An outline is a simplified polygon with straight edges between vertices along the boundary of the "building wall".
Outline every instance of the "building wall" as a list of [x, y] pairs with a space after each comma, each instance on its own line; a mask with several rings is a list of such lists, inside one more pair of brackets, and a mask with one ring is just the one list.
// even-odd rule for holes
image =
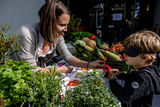
[[[38, 11], [42, 5], [43, 5], [45, 0], [0, 0], [0, 24], [5, 24], [7, 22], [12, 25], [11, 26], [10, 32], [15, 32], [19, 27], [23, 25], [28, 24], [34, 23], [39, 21], [38, 12]], [[156, 24], [160, 24], [160, 8], [159, 3], [160, 5], [160, 0], [155, 0], [155, 9], [153, 19], [154, 19], [153, 24], [153, 25]], [[62, 0], [63, 3], [66, 0]]]
[[155, 5], [154, 18], [153, 25], [158, 24], [160, 24], [160, 0], [155, 0]]
[[27, 24], [31, 24], [39, 21], [38, 12], [38, 11], [43, 4], [45, 0], [0, 0], [0, 24], [5, 24], [7, 21], [10, 25], [11, 23], [11, 30], [10, 28], [9, 32], [16, 32], [17, 29], [21, 26]]

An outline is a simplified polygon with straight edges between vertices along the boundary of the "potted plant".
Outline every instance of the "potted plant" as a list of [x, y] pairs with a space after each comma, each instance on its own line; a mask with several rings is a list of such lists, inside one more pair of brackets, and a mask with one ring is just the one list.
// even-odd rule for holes
[[[0, 65], [4, 65], [7, 57], [11, 55], [16, 51], [17, 51], [19, 44], [19, 39], [18, 35], [14, 34], [16, 33], [10, 34], [8, 32], [9, 28], [10, 30], [10, 26], [7, 22], [5, 25], [1, 25], [0, 28]], [[0, 106], [4, 107], [2, 106], [4, 106], [4, 102], [2, 97], [0, 97]]]
[[31, 86], [32, 88], [32, 96], [30, 97], [30, 101], [33, 107], [37, 106], [40, 107], [44, 106], [47, 107], [58, 107], [59, 104], [61, 100], [61, 94], [60, 96], [61, 90], [61, 82], [62, 84], [61, 78], [61, 74], [57, 72], [55, 72], [55, 68], [54, 70], [50, 70], [50, 72], [43, 73], [39, 72], [35, 73], [35, 74], [32, 79], [33, 79], [33, 82]]
[[4, 64], [7, 57], [11, 55], [16, 51], [18, 50], [19, 46], [19, 40], [20, 40], [19, 36], [14, 33], [12, 34], [8, 33], [9, 30], [11, 25], [10, 26], [7, 22], [5, 25], [1, 25], [0, 28], [0, 64]]

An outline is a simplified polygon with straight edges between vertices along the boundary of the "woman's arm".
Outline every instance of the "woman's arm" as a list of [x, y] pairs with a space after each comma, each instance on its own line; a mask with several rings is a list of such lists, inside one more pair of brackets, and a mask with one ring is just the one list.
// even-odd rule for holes
[[69, 64], [73, 66], [85, 68], [98, 69], [102, 69], [104, 66], [105, 62], [101, 60], [98, 60], [90, 62], [85, 61], [81, 60], [80, 59], [75, 57], [76, 56], [72, 56], [72, 55], [68, 50], [66, 45], [64, 41], [64, 38], [62, 37], [60, 38], [59, 38], [57, 46], [58, 51], [65, 61]]
[[[71, 73], [73, 70], [74, 69], [66, 66], [61, 66], [63, 67], [58, 67], [56, 68], [56, 72], [67, 73]], [[48, 68], [44, 68], [40, 67], [40, 71], [46, 73], [44, 72], [49, 72], [50, 70]], [[51, 72], [52, 72], [53, 71], [51, 71]]]
[[87, 68], [87, 64], [89, 69], [89, 66], [87, 61], [85, 61], [81, 60], [73, 56], [71, 60], [70, 60], [68, 64], [74, 66], [78, 67]]
[[69, 64], [73, 66], [85, 68], [94, 69], [103, 69], [104, 67], [105, 62], [101, 60], [98, 60], [89, 62], [81, 60], [75, 57], [71, 57], [73, 58], [70, 60]]

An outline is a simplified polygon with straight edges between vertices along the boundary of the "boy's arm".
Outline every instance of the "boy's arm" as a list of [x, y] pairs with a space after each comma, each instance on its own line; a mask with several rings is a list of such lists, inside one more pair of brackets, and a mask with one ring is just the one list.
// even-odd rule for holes
[[118, 79], [120, 79], [126, 81], [127, 78], [127, 74], [123, 73], [119, 73], [119, 75], [116, 75]]
[[132, 76], [135, 78], [129, 78], [125, 83], [124, 87], [123, 87], [120, 85], [118, 83], [115, 79], [111, 79], [109, 80], [110, 88], [112, 92], [121, 102], [125, 103], [133, 101], [145, 95], [145, 93], [150, 93], [149, 90], [148, 81], [145, 79], [138, 76], [134, 76], [136, 75]]

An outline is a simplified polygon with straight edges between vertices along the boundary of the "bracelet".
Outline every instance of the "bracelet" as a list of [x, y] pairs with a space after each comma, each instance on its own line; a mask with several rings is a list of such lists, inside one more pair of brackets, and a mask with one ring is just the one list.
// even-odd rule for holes
[[87, 71], [89, 67], [89, 61], [87, 64]]

